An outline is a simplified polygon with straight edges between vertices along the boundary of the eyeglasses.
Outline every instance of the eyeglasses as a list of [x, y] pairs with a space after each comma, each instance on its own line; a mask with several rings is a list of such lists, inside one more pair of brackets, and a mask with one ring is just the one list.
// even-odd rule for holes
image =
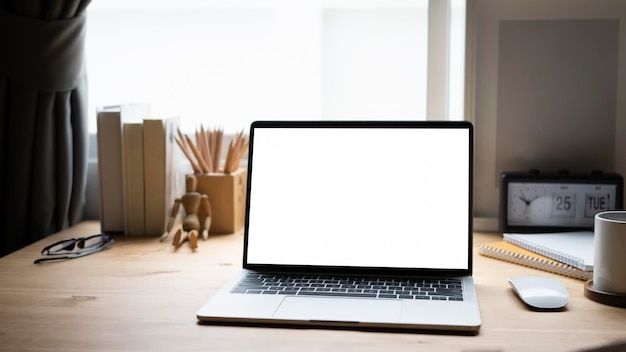
[[47, 261], [63, 260], [68, 259], [72, 259], [85, 256], [99, 251], [112, 245], [114, 241], [112, 237], [106, 234], [100, 233], [92, 236], [66, 239], [52, 244], [44, 248], [41, 253], [44, 256], [50, 256], [48, 257], [40, 258], [34, 261], [35, 264]]

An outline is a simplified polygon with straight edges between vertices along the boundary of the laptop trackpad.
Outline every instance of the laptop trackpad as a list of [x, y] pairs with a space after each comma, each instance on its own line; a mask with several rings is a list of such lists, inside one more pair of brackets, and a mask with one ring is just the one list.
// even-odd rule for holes
[[366, 299], [332, 298], [292, 297], [286, 297], [273, 316], [275, 318], [293, 320], [333, 321], [356, 322], [397, 322], [400, 316], [401, 306], [401, 301], [372, 300]]

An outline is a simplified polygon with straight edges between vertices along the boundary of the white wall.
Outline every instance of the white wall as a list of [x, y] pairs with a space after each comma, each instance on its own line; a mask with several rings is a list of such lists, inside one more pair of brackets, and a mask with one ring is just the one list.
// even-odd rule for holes
[[[475, 217], [491, 220], [476, 225], [487, 224], [493, 227], [498, 216], [499, 200], [498, 176], [502, 167], [517, 168], [521, 171], [536, 167], [549, 171], [565, 168], [575, 171], [587, 171], [601, 169], [626, 175], [626, 80], [626, 41], [618, 38], [626, 38], [626, 1], [620, 0], [468, 0], [468, 45], [466, 91], [466, 116], [475, 123], [476, 134], [474, 207]], [[500, 46], [502, 23], [517, 25], [527, 21], [541, 20], [541, 24], [556, 24], [559, 29], [568, 21], [553, 22], [560, 20], [593, 20], [597, 23], [620, 22], [614, 30], [619, 32], [613, 39], [617, 58], [610, 56], [610, 42], [602, 55], [583, 62], [580, 72], [573, 69], [571, 62], [564, 62], [564, 67], [569, 66], [573, 80], [569, 81], [556, 75], [547, 94], [554, 94], [554, 105], [540, 107], [528, 102], [540, 87], [518, 87], [518, 83], [505, 80], [516, 75], [502, 67], [527, 68], [530, 57], [520, 57], [521, 62], [511, 64], [511, 57], [505, 63], [500, 56], [516, 48], [516, 43], [506, 42]], [[578, 57], [594, 54], [589, 42], [581, 40], [579, 49], [572, 40], [566, 47], [579, 51]], [[525, 124], [534, 124], [538, 128], [527, 136], [527, 142], [522, 145], [514, 141], [525, 128]], [[604, 71], [597, 62], [617, 65], [605, 72], [614, 72], [617, 77], [598, 78], [595, 72]], [[580, 84], [580, 80], [599, 82], [604, 86], [600, 91], [590, 84]], [[547, 66], [560, 67], [553, 57], [546, 57]], [[507, 38], [519, 38], [518, 33], [508, 31]], [[516, 102], [515, 110], [504, 103]], [[520, 40], [520, 46], [528, 45], [527, 40]], [[588, 33], [572, 26], [574, 32]], [[519, 100], [510, 99], [520, 93]], [[535, 83], [542, 78], [535, 74]], [[510, 136], [511, 141], [503, 140], [504, 136]], [[578, 99], [563, 99], [577, 95]], [[519, 118], [529, 120], [520, 124]], [[568, 119], [573, 123], [564, 125]]]

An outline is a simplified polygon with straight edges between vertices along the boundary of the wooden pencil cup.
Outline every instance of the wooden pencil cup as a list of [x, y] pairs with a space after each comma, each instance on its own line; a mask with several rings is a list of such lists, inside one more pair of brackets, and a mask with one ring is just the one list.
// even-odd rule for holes
[[212, 211], [210, 233], [213, 234], [224, 234], [233, 233], [243, 228], [245, 219], [245, 209], [247, 182], [247, 174], [245, 168], [241, 168], [231, 174], [212, 173], [206, 174], [195, 174], [197, 181], [197, 192], [208, 196]]

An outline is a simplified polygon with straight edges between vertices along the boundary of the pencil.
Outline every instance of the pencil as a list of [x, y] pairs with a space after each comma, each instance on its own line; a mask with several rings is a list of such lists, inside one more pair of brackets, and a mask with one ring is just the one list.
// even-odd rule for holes
[[206, 162], [202, 156], [199, 151], [188, 136], [185, 136], [187, 140], [187, 143], [197, 160], [200, 167], [204, 173], [208, 173], [211, 171], [210, 170]]
[[177, 143], [189, 161], [191, 165], [194, 172], [195, 173], [201, 173], [201, 170], [199, 166], [195, 161], [193, 157], [190, 153], [188, 149], [186, 147], [183, 141], [181, 141], [178, 137], [174, 137]]

